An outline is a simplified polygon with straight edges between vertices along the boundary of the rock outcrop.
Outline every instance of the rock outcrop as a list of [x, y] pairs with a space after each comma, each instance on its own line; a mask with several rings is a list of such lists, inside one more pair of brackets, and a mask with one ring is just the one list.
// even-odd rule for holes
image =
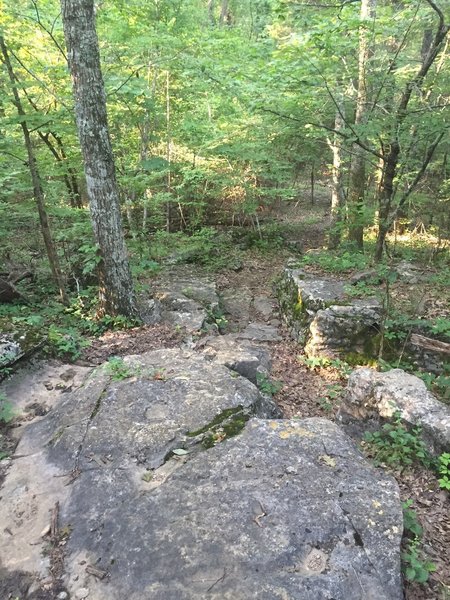
[[185, 328], [188, 333], [193, 333], [201, 330], [219, 308], [219, 299], [214, 282], [192, 277], [159, 283], [154, 292], [154, 298], [151, 304], [146, 310], [150, 312], [149, 319], [150, 323], [161, 321], [173, 325]]
[[59, 528], [66, 533], [64, 591], [74, 598], [124, 600], [178, 600], [252, 598], [314, 600], [400, 600], [402, 596], [399, 549], [402, 532], [402, 513], [396, 481], [372, 467], [338, 426], [324, 419], [276, 420], [277, 408], [249, 381], [221, 364], [220, 353], [231, 353], [231, 346], [218, 348], [214, 357], [177, 349], [156, 351], [114, 362], [96, 369], [77, 390], [63, 394], [61, 402], [39, 421], [30, 424], [25, 431], [4, 484], [0, 506], [0, 560], [7, 573], [46, 573], [49, 558], [43, 555], [51, 512], [59, 502]]
[[444, 451], [450, 451], [450, 407], [442, 403], [429, 392], [422, 380], [400, 369], [396, 369], [383, 373], [366, 368], [356, 369], [350, 376], [345, 396], [341, 405], [339, 413], [340, 419], [347, 423], [350, 419], [362, 421], [372, 419], [391, 418], [395, 413], [399, 413], [403, 421], [412, 426], [418, 426], [422, 428], [424, 438], [433, 452], [438, 454]]
[[351, 363], [360, 358], [368, 359], [376, 356], [378, 348], [382, 318], [382, 307], [376, 298], [350, 300], [346, 297], [344, 282], [328, 278], [318, 278], [300, 269], [287, 267], [278, 286], [278, 292], [281, 314], [291, 332], [292, 336], [305, 346], [305, 352], [308, 356], [316, 357], [350, 359]]

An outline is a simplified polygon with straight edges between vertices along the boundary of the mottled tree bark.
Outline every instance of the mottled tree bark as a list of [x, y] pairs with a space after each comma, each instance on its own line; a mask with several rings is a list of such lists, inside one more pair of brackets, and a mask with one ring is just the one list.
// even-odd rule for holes
[[[339, 246], [341, 239], [341, 232], [340, 228], [342, 219], [342, 212], [344, 204], [343, 177], [342, 162], [342, 138], [336, 133], [333, 140], [327, 140], [333, 156], [332, 173], [331, 217], [328, 241], [328, 249], [334, 249]], [[341, 132], [344, 128], [343, 109], [343, 104], [341, 103], [340, 110], [336, 110], [334, 129]]]
[[84, 160], [84, 165], [92, 222], [101, 260], [99, 266], [101, 311], [107, 314], [133, 316], [137, 314], [136, 304], [126, 247], [123, 233], [118, 190], [116, 179], [114, 160], [107, 122], [106, 99], [101, 69], [93, 0], [61, 0], [63, 24], [68, 53], [68, 61], [72, 79], [78, 132]]
[[17, 82], [4, 39], [0, 35], [0, 49], [2, 57], [8, 72], [8, 76], [11, 84], [15, 104], [18, 114], [22, 117], [20, 124], [22, 130], [28, 158], [28, 165], [32, 181], [34, 197], [37, 205], [41, 230], [50, 266], [54, 280], [59, 289], [61, 299], [64, 304], [68, 304], [68, 300], [60, 267], [59, 260], [53, 241], [45, 206], [44, 195], [40, 175], [34, 154], [30, 132], [27, 125], [25, 112], [23, 108], [17, 87]]
[[[352, 150], [353, 154], [350, 169], [350, 184], [348, 194], [349, 220], [349, 239], [355, 242], [359, 249], [363, 249], [363, 235], [364, 231], [363, 216], [365, 201], [366, 173], [365, 150], [355, 143]], [[361, 22], [359, 38], [358, 74], [357, 97], [355, 115], [355, 123], [356, 129], [366, 123], [368, 109], [367, 102], [368, 98], [367, 83], [367, 64], [370, 53], [370, 48], [368, 30], [368, 21], [374, 17], [376, 0], [361, 0], [360, 16]]]

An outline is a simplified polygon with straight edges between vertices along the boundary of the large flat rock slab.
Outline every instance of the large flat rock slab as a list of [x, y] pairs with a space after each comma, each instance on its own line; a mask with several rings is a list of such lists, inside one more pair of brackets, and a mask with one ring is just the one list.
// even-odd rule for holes
[[[69, 574], [69, 590], [75, 594], [80, 587], [89, 590], [89, 600], [164, 600], [225, 599], [372, 600], [402, 599], [399, 546], [402, 533], [402, 517], [398, 489], [394, 480], [371, 467], [337, 426], [321, 418], [301, 421], [251, 421], [240, 435], [192, 458], [182, 465], [161, 485], [147, 491], [125, 471], [116, 471], [102, 481], [99, 470], [89, 471], [74, 483], [70, 499], [64, 508], [63, 519], [73, 525], [66, 562]], [[86, 574], [86, 564], [107, 570], [110, 578], [100, 581]]]
[[[72, 392], [61, 394], [59, 403], [41, 420], [30, 424], [24, 432], [2, 489], [2, 501], [0, 505], [0, 522], [5, 523], [0, 533], [0, 560], [5, 568], [42, 572], [48, 567], [48, 558], [43, 557], [41, 533], [49, 522], [50, 512], [57, 500], [62, 507], [75, 488], [91, 478], [89, 485], [83, 492], [87, 499], [99, 494], [99, 500], [106, 508], [111, 501], [115, 507], [121, 498], [128, 501], [141, 485], [150, 485], [141, 478], [151, 479], [154, 469], [164, 465], [173, 454], [173, 450], [191, 452], [236, 433], [252, 415], [271, 416], [279, 414], [275, 406], [251, 382], [219, 364], [187, 351], [172, 349], [151, 352], [98, 368], [90, 375], [82, 386]], [[81, 512], [77, 518], [83, 520], [87, 513]], [[164, 470], [158, 476], [164, 478]]]

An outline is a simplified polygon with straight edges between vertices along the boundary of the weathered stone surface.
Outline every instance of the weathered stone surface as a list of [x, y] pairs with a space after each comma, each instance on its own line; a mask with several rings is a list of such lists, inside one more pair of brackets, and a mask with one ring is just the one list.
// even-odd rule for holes
[[450, 343], [446, 342], [423, 335], [419, 333], [412, 333], [408, 338], [405, 345], [402, 349], [407, 360], [418, 367], [426, 371], [439, 375], [444, 371], [445, 366], [449, 364], [450, 360]]
[[6, 367], [11, 364], [18, 360], [22, 355], [23, 357], [23, 352], [19, 343], [15, 341], [9, 336], [2, 334], [0, 337], [0, 367]]
[[298, 268], [286, 267], [277, 285], [277, 293], [281, 315], [291, 332], [292, 337], [302, 343], [307, 341], [309, 325], [317, 311], [337, 302], [345, 297], [344, 285], [340, 282], [329, 279], [319, 279]]
[[271, 367], [270, 354], [267, 348], [253, 344], [248, 341], [237, 342], [234, 333], [222, 336], [210, 338], [202, 347], [202, 351], [204, 355], [238, 373], [255, 384], [257, 383], [257, 374], [263, 374], [267, 375]]
[[[120, 381], [113, 380], [110, 367], [97, 368], [78, 390], [61, 395], [61, 402], [40, 421], [32, 423], [25, 431], [16, 452], [16, 457], [3, 486], [0, 507], [0, 522], [13, 533], [0, 529], [0, 561], [9, 569], [45, 572], [49, 558], [42, 556], [41, 533], [49, 523], [49, 514], [57, 500], [63, 505], [72, 492], [75, 481], [70, 487], [71, 478], [79, 476], [83, 495], [107, 506], [110, 501], [116, 506], [129, 501], [133, 494], [139, 493], [139, 486], [149, 487], [140, 477], [164, 463], [174, 449], [186, 448], [190, 452], [199, 448], [202, 441], [209, 442], [214, 435], [221, 439], [241, 429], [250, 415], [271, 416], [279, 414], [270, 400], [260, 394], [253, 384], [221, 365], [189, 352], [174, 349], [157, 351], [125, 359], [129, 377]], [[87, 518], [83, 508], [76, 517], [77, 522]], [[99, 489], [94, 493], [90, 486], [95, 479]], [[87, 473], [91, 473], [90, 483], [84, 489]], [[164, 478], [164, 467], [159, 476]]]
[[258, 296], [254, 298], [253, 303], [254, 309], [260, 314], [267, 320], [268, 320], [273, 316], [275, 312], [272, 299], [267, 296]]
[[221, 293], [221, 300], [224, 312], [231, 325], [235, 324], [239, 328], [246, 326], [250, 319], [250, 309], [252, 294], [250, 289], [245, 287], [241, 289], [235, 289], [223, 290]]
[[219, 300], [214, 282], [191, 278], [189, 279], [180, 279], [160, 285], [155, 292], [153, 311], [162, 321], [185, 328], [189, 332], [197, 331], [203, 327], [211, 313], [219, 308]]
[[427, 389], [422, 380], [399, 369], [395, 369], [382, 373], [366, 368], [362, 368], [354, 371], [350, 376], [346, 393], [340, 408], [339, 416], [344, 422], [350, 419], [364, 420], [368, 419], [389, 418], [399, 411], [403, 421], [411, 425], [421, 425], [425, 439], [434, 452], [450, 451], [450, 408], [435, 398]]
[[354, 300], [350, 306], [341, 306], [335, 305], [323, 310], [318, 310], [314, 318], [310, 323], [308, 340], [305, 346], [305, 353], [309, 356], [318, 356], [330, 358], [340, 357], [346, 359], [360, 358], [365, 359], [375, 357], [378, 350], [380, 327], [382, 312], [379, 302], [375, 300]]
[[[6, 323], [0, 319], [0, 368], [7, 368], [12, 366], [20, 359], [30, 355], [42, 346], [42, 337], [36, 329], [31, 327], [23, 330], [15, 330], [11, 323]], [[5, 327], [3, 333], [1, 330]]]
[[281, 337], [278, 332], [277, 328], [271, 325], [260, 323], [250, 323], [244, 330], [234, 334], [235, 340], [249, 340], [257, 342], [273, 342], [280, 341]]
[[296, 268], [286, 268], [278, 286], [278, 295], [281, 313], [294, 338], [304, 345], [306, 354], [310, 356], [332, 358], [346, 358], [350, 355], [363, 355], [365, 359], [376, 356], [379, 342], [379, 334], [382, 317], [382, 309], [378, 300], [373, 298], [365, 299], [346, 299], [345, 282], [326, 278], [319, 278]]
[[[70, 501], [64, 506], [62, 518], [73, 524], [66, 561], [73, 583], [69, 583], [69, 590], [88, 588], [90, 600], [148, 600], [244, 599], [347, 600], [382, 600], [402, 598], [399, 551], [402, 528], [402, 515], [397, 486], [394, 480], [369, 466], [346, 436], [331, 422], [319, 418], [301, 421], [251, 421], [239, 436], [193, 457], [180, 467], [159, 487], [147, 491], [123, 470], [95, 470], [84, 473], [73, 485]], [[85, 564], [94, 564], [109, 571], [109, 579], [100, 581], [86, 575]]]

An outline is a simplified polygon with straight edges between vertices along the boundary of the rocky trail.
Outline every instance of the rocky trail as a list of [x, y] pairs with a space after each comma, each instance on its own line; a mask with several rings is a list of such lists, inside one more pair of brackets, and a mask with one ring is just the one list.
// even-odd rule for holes
[[[281, 318], [274, 281], [283, 271], [289, 256], [263, 259], [249, 254], [244, 266], [212, 276], [194, 267], [176, 265], [153, 283], [153, 297], [148, 308], [155, 322], [130, 331], [106, 334], [87, 349], [78, 364], [68, 365], [55, 361], [32, 361], [12, 375], [1, 387], [22, 416], [10, 432], [13, 455], [0, 463], [4, 480], [0, 492], [0, 599], [177, 600], [211, 599], [396, 600], [405, 597], [399, 556], [403, 527], [401, 499], [418, 499], [429, 552], [440, 573], [426, 586], [407, 586], [407, 599], [438, 599], [442, 583], [449, 583], [448, 556], [450, 540], [447, 497], [425, 470], [396, 478], [374, 467], [361, 453], [341, 419], [335, 422], [339, 402], [330, 402], [329, 386], [346, 386], [341, 372], [308, 369], [298, 359], [303, 346], [292, 338], [292, 323]], [[400, 403], [400, 387], [390, 395]]]

